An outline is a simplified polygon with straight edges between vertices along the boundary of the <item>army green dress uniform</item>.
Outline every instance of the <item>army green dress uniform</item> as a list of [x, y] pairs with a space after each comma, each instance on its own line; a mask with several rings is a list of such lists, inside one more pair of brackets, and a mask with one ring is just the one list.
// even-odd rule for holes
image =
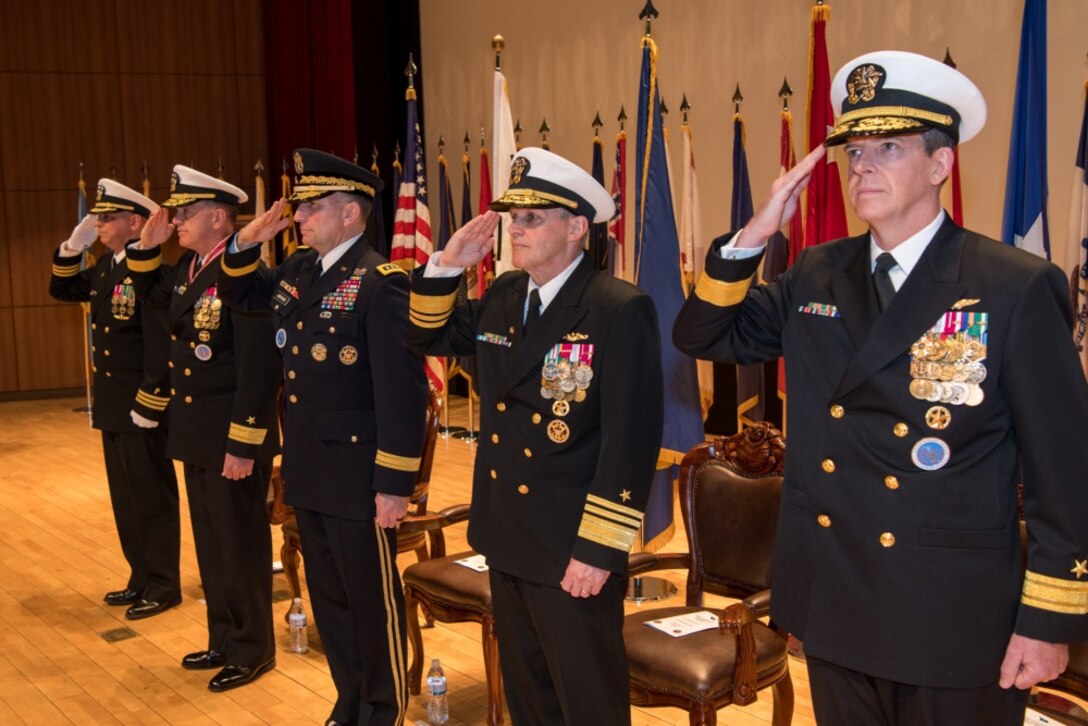
[[[1060, 269], [1040, 258], [959, 227], [946, 217], [889, 305], [879, 310], [868, 234], [811, 247], [775, 283], [751, 286], [762, 255], [725, 260], [719, 252], [733, 235], [714, 241], [702, 276], [677, 319], [673, 338], [680, 349], [700, 358], [748, 365], [785, 356], [788, 384], [789, 445], [774, 564], [772, 618], [802, 639], [810, 661], [823, 661], [868, 676], [954, 695], [955, 689], [996, 689], [1000, 666], [1012, 633], [1060, 644], [1088, 639], [1088, 447], [1088, 388], [1073, 345], [1067, 283]], [[1021, 481], [1029, 539], [1025, 576], [1022, 570], [1016, 484]], [[983, 720], [967, 714], [963, 723], [1010, 723], [1003, 714]], [[1027, 694], [1013, 688], [1006, 698], [1023, 701]]]
[[[80, 256], [67, 256], [63, 247], [54, 252], [49, 292], [57, 300], [90, 304], [94, 397], [91, 424], [101, 431], [110, 497], [122, 550], [131, 570], [126, 587], [132, 595], [117, 602], [127, 605], [142, 599], [163, 603], [180, 599], [179, 549], [180, 535], [177, 480], [172, 460], [166, 455], [166, 411], [169, 401], [166, 310], [161, 306], [147, 305], [137, 299], [125, 256], [118, 260], [107, 250], [92, 268], [80, 270]], [[112, 180], [101, 179], [92, 215], [126, 211], [148, 217], [156, 204]], [[160, 424], [154, 428], [143, 428], [132, 422], [131, 411]]]
[[[472, 547], [486, 556], [489, 565], [504, 682], [514, 723], [628, 724], [628, 669], [621, 631], [628, 556], [642, 519], [661, 442], [663, 414], [663, 389], [657, 316], [652, 300], [634, 286], [598, 271], [584, 253], [555, 297], [526, 331], [524, 323], [530, 277], [520, 270], [499, 275], [482, 300], [454, 305], [460, 277], [426, 277], [418, 272], [412, 277], [409, 344], [422, 354], [476, 356], [480, 399], [480, 442], [477, 447], [468, 537]], [[501, 210], [511, 206], [563, 206], [593, 221], [612, 216], [611, 197], [590, 177], [571, 163], [541, 149], [524, 149], [513, 160], [510, 192], [496, 203]], [[571, 559], [612, 572], [598, 596], [577, 599], [559, 587]], [[594, 184], [604, 196], [596, 208], [585, 200]], [[555, 167], [571, 175], [556, 184]]]
[[[209, 634], [208, 649], [224, 656], [228, 665], [256, 668], [273, 660], [275, 652], [271, 607], [271, 534], [265, 506], [272, 459], [279, 449], [276, 404], [278, 377], [271, 315], [233, 311], [218, 296], [219, 260], [198, 261], [196, 252], [186, 250], [174, 266], [163, 264], [160, 250], [128, 249], [129, 267], [139, 294], [151, 303], [169, 304], [171, 397], [168, 454], [183, 463], [199, 569], [206, 602]], [[171, 197], [163, 206], [181, 206], [203, 198], [234, 205], [244, 202], [246, 195], [198, 185], [210, 177], [176, 165]], [[221, 475], [226, 454], [254, 460], [253, 473], [240, 481], [228, 480]]]
[[[409, 496], [416, 484], [424, 440], [427, 387], [422, 361], [409, 353], [404, 342], [408, 325], [408, 275], [375, 252], [360, 235], [328, 253], [345, 252], [321, 272], [317, 251], [303, 246], [275, 270], [259, 267], [260, 246], [227, 253], [222, 260], [221, 294], [236, 310], [273, 310], [276, 343], [283, 357], [284, 393], [284, 454], [281, 470], [285, 485], [285, 501], [295, 508], [306, 562], [308, 588], [338, 697], [330, 718], [338, 723], [402, 724], [407, 702], [403, 589], [396, 566], [396, 529], [377, 526], [375, 494]], [[295, 152], [297, 178], [291, 202], [304, 203], [340, 191], [371, 201], [382, 186], [379, 178], [354, 164], [325, 153], [303, 149]]]

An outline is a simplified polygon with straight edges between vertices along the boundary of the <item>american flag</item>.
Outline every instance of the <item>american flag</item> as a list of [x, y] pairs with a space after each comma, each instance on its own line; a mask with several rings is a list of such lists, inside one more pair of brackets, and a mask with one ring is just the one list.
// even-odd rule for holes
[[408, 271], [426, 264], [433, 250], [431, 226], [427, 200], [427, 187], [422, 136], [417, 114], [416, 91], [410, 87], [406, 95], [407, 105], [407, 142], [404, 167], [399, 187], [390, 260]]

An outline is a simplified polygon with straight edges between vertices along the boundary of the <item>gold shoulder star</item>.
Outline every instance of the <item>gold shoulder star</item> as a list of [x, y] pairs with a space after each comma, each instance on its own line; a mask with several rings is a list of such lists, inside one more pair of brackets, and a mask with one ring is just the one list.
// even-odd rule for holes
[[631, 498], [631, 494], [629, 490], [623, 489], [620, 494], [621, 501], [629, 501]]
[[256, 420], [255, 416], [251, 416], [246, 419], [247, 424], [251, 424], [249, 425], [255, 424]]
[[1075, 566], [1070, 572], [1075, 575], [1078, 580], [1080, 579], [1082, 575], [1088, 575], [1088, 559], [1082, 560], [1075, 560]]

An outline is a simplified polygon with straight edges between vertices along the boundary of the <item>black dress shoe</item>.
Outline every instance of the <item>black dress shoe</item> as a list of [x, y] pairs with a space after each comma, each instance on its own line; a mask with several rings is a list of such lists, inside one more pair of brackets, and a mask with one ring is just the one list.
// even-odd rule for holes
[[183, 668], [191, 670], [204, 670], [218, 668], [222, 667], [226, 662], [226, 656], [213, 650], [205, 650], [189, 654], [183, 657], [181, 664]]
[[245, 685], [255, 680], [265, 672], [275, 667], [275, 659], [273, 658], [260, 665], [254, 667], [230, 665], [225, 666], [222, 670], [209, 681], [208, 689], [215, 692], [221, 692]]
[[108, 604], [114, 606], [129, 605], [136, 602], [140, 599], [140, 593], [130, 588], [126, 588], [121, 590], [107, 592], [103, 599]]
[[167, 601], [157, 601], [142, 599], [130, 606], [125, 613], [125, 617], [130, 620], [138, 620], [156, 615], [180, 604], [181, 602], [181, 596], [175, 598]]

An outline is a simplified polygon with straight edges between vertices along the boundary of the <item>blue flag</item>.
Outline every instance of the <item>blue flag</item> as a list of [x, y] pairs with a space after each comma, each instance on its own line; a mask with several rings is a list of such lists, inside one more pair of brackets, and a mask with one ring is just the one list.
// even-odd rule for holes
[[1020, 49], [1001, 238], [1006, 242], [1050, 260], [1047, 171], [1047, 136], [1046, 41], [1047, 21], [1045, 0], [1026, 0], [1023, 18]]
[[655, 70], [657, 50], [652, 38], [644, 37], [636, 140], [635, 283], [653, 298], [659, 319], [665, 392], [664, 431], [660, 457], [643, 522], [643, 549], [654, 552], [671, 538], [673, 531], [673, 483], [677, 475], [677, 465], [689, 448], [705, 440], [695, 360], [677, 351], [672, 341], [672, 328], [684, 300], [678, 238], [668, 173]]
[[[734, 118], [734, 130], [732, 175], [733, 179], [730, 229], [740, 230], [753, 217], [753, 202], [745, 146], [745, 123], [740, 113], [735, 113]], [[764, 379], [764, 364], [736, 365], [737, 393], [737, 424], [738, 432], [745, 423], [749, 424], [764, 420], [765, 403], [763, 399]]]
[[448, 165], [444, 156], [441, 152], [438, 159], [440, 176], [439, 183], [439, 197], [440, 219], [435, 247], [436, 251], [444, 249], [456, 227], [456, 218], [453, 203], [452, 191], [448, 171]]
[[1071, 199], [1068, 255], [1073, 308], [1075, 315], [1074, 340], [1086, 371], [1088, 371], [1088, 346], [1085, 339], [1088, 332], [1088, 83], [1086, 83], [1084, 106], [1075, 162], [1073, 187]]

